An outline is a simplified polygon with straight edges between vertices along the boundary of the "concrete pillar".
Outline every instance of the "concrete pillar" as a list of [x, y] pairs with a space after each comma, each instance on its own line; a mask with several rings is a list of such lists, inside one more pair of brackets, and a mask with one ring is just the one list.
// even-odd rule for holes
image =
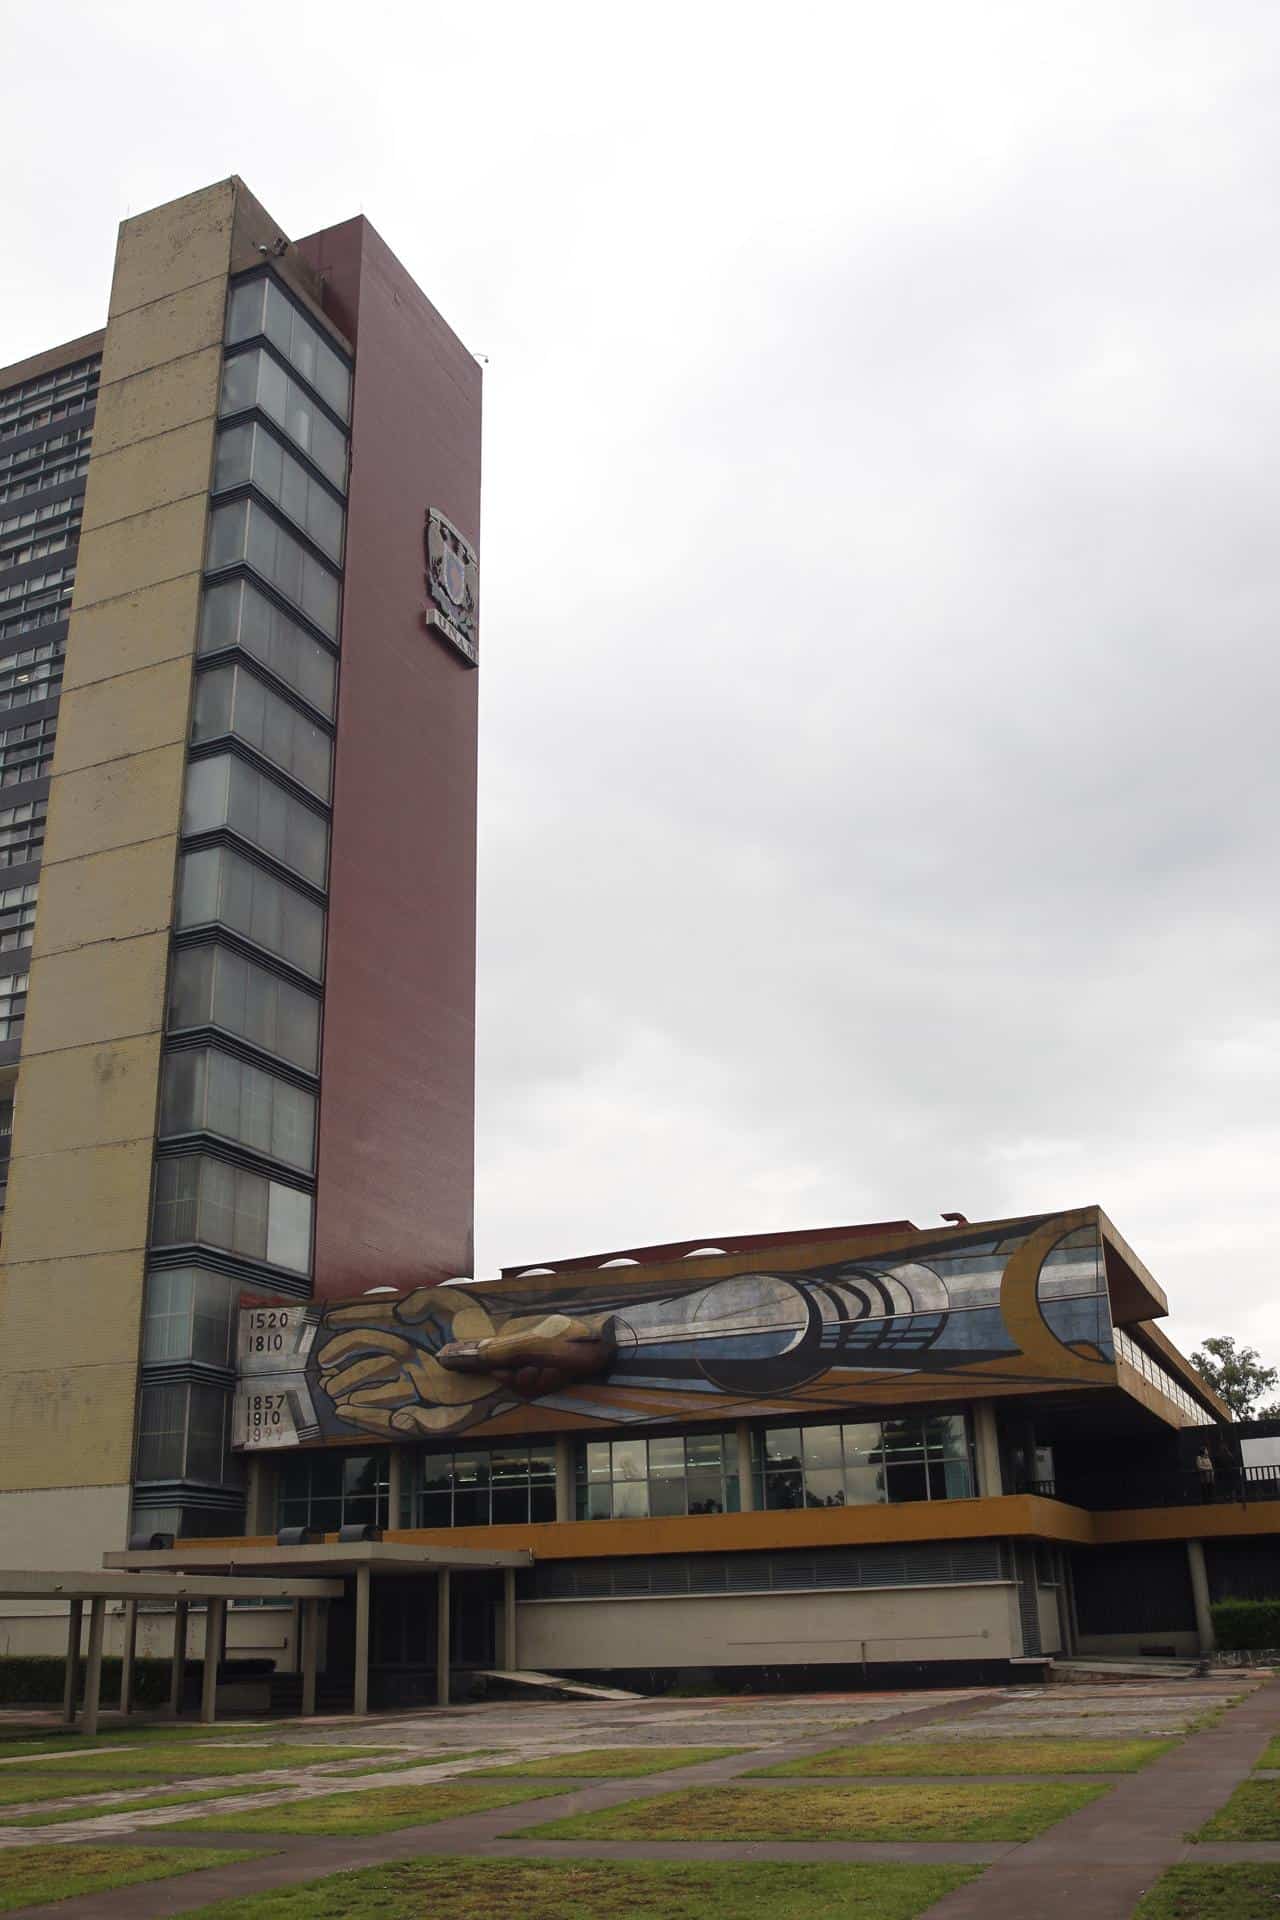
[[387, 1525], [389, 1529], [399, 1529], [404, 1523], [402, 1518], [403, 1458], [401, 1449], [393, 1445], [388, 1452], [388, 1464]]
[[741, 1421], [736, 1424], [735, 1431], [739, 1488], [739, 1506], [741, 1512], [750, 1512], [755, 1510], [754, 1480], [752, 1471], [751, 1430], [747, 1422]]
[[136, 1652], [138, 1603], [135, 1599], [125, 1601], [119, 1702], [120, 1710], [126, 1716], [132, 1711], [133, 1702]]
[[450, 1570], [446, 1567], [437, 1570], [437, 1627], [436, 1670], [437, 1676], [436, 1705], [447, 1706], [450, 1701], [451, 1591]]
[[517, 1627], [516, 1570], [511, 1567], [503, 1568], [503, 1636], [501, 1665], [504, 1671], [518, 1671], [517, 1644]]
[[573, 1446], [570, 1436], [556, 1436], [555, 1448], [556, 1522], [571, 1522], [575, 1517], [575, 1496]]
[[222, 1598], [209, 1600], [207, 1604], [200, 1712], [200, 1721], [205, 1724], [214, 1724], [216, 1717], [216, 1694], [218, 1667], [222, 1651], [227, 1601]]
[[302, 1693], [301, 1712], [304, 1717], [314, 1716], [316, 1709], [316, 1675], [319, 1631], [318, 1600], [308, 1599], [302, 1603], [301, 1635], [302, 1639]]
[[1212, 1618], [1208, 1577], [1202, 1540], [1189, 1540], [1186, 1545], [1200, 1653], [1205, 1656], [1216, 1649], [1216, 1636]]
[[174, 1719], [180, 1716], [183, 1698], [188, 1631], [188, 1602], [180, 1600], [175, 1604], [173, 1649], [167, 1717]]
[[62, 1719], [67, 1724], [75, 1723], [80, 1683], [82, 1624], [83, 1616], [83, 1603], [79, 1598], [69, 1601], [68, 1639], [64, 1680]]
[[245, 1533], [248, 1538], [262, 1537], [272, 1531], [267, 1516], [268, 1476], [263, 1458], [250, 1454], [247, 1464], [245, 1526]]
[[369, 1670], [371, 1611], [371, 1573], [368, 1565], [357, 1568], [355, 1577], [356, 1591], [353, 1711], [358, 1716], [367, 1715], [369, 1707]]
[[91, 1737], [97, 1734], [100, 1707], [101, 1675], [106, 1602], [102, 1597], [90, 1601], [90, 1623], [85, 1675], [85, 1694], [81, 1726], [84, 1734]]
[[993, 1402], [980, 1400], [973, 1404], [973, 1419], [978, 1491], [980, 1497], [998, 1497], [1004, 1492], [1001, 1470], [995, 1409]]

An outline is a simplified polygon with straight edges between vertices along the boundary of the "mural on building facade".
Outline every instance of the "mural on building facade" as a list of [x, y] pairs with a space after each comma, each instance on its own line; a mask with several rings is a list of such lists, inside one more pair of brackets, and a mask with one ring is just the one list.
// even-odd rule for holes
[[548, 1273], [481, 1285], [435, 1286], [338, 1302], [242, 1308], [235, 1444], [255, 1449], [374, 1434], [388, 1438], [441, 1437], [486, 1427], [491, 1433], [771, 1414], [944, 1398], [962, 1383], [1019, 1388], [1113, 1381], [1114, 1353], [1102, 1241], [1096, 1212], [1089, 1210], [982, 1228], [892, 1236], [883, 1251], [860, 1239], [846, 1257], [806, 1265], [761, 1265], [759, 1254], [699, 1259], [701, 1273], [635, 1266]]

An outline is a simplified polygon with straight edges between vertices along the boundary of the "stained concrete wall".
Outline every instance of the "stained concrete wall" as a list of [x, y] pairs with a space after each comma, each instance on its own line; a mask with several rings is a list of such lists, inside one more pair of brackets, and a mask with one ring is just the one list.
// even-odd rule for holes
[[521, 1601], [518, 1611], [518, 1650], [521, 1665], [532, 1669], [589, 1670], [625, 1667], [775, 1665], [1007, 1659], [1021, 1653], [1016, 1588], [1003, 1582], [982, 1585], [852, 1592], [656, 1598], [591, 1601]]

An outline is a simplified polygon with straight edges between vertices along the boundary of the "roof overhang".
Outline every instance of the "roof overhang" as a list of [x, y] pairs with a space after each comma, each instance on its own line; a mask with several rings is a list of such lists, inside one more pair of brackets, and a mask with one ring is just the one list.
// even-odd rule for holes
[[504, 1548], [480, 1549], [410, 1545], [391, 1542], [323, 1542], [294, 1546], [244, 1541], [226, 1541], [219, 1543], [180, 1544], [170, 1549], [123, 1551], [104, 1554], [104, 1567], [142, 1572], [183, 1571], [191, 1575], [225, 1575], [244, 1593], [246, 1580], [270, 1573], [281, 1575], [347, 1575], [366, 1568], [375, 1573], [395, 1576], [446, 1570], [488, 1570], [525, 1567], [533, 1564], [533, 1554], [527, 1549]]
[[18, 1570], [0, 1569], [0, 1600], [48, 1599], [53, 1600], [204, 1600], [235, 1597], [313, 1599], [340, 1597], [344, 1589], [340, 1580], [332, 1578], [230, 1577], [223, 1573], [159, 1571]]

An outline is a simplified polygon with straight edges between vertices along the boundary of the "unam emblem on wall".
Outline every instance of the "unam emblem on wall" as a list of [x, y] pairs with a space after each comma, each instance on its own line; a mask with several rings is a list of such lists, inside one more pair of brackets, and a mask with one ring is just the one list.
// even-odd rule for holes
[[425, 612], [426, 624], [448, 641], [469, 665], [478, 665], [477, 605], [478, 601], [478, 563], [475, 551], [445, 516], [435, 509], [427, 509], [424, 537], [428, 601]]

